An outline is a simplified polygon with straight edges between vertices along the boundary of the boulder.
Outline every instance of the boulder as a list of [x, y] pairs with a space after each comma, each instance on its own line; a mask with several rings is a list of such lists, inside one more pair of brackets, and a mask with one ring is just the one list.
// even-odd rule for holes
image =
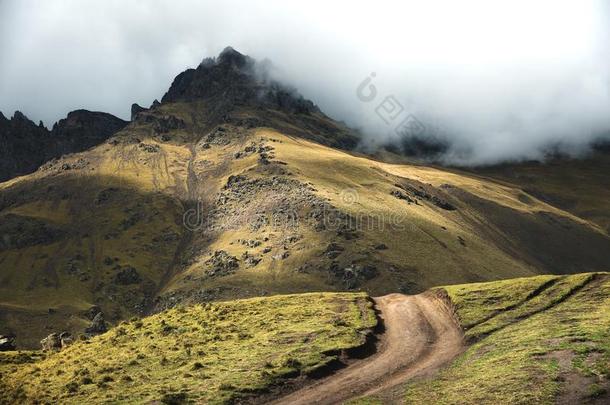
[[41, 346], [43, 351], [50, 351], [61, 350], [62, 346], [60, 337], [61, 336], [56, 333], [52, 333], [45, 338], [40, 341]]
[[50, 334], [45, 338], [40, 341], [41, 345], [43, 351], [58, 351], [70, 345], [75, 341], [71, 333], [66, 331], [64, 331], [58, 334], [54, 333]]
[[377, 268], [372, 265], [362, 265], [353, 263], [346, 267], [340, 267], [337, 262], [332, 262], [330, 268], [330, 273], [339, 279], [347, 289], [353, 289], [361, 285], [365, 281], [375, 278], [378, 274]]
[[239, 262], [236, 257], [229, 254], [225, 250], [220, 250], [213, 253], [210, 259], [205, 262], [209, 267], [206, 271], [207, 275], [212, 276], [222, 276], [230, 274], [234, 272], [239, 266]]
[[152, 144], [140, 143], [139, 146], [139, 148], [146, 152], [151, 153], [156, 153], [160, 151], [160, 147], [156, 144]]
[[71, 333], [64, 331], [59, 336], [60, 341], [60, 345], [62, 349], [65, 348], [70, 345], [74, 342], [74, 339]]
[[114, 280], [114, 284], [124, 285], [128, 285], [137, 284], [141, 282], [141, 278], [139, 274], [136, 269], [131, 266], [125, 266], [115, 275]]
[[16, 349], [13, 336], [10, 336], [0, 335], [0, 352], [5, 351], [11, 351]]
[[344, 248], [336, 243], [335, 244], [334, 242], [329, 244], [324, 252], [324, 255], [331, 259], [336, 259], [344, 250]]
[[101, 308], [98, 306], [97, 305], [93, 305], [87, 310], [82, 313], [83, 315], [84, 316], [91, 321], [93, 320], [98, 313], [102, 312]]
[[89, 327], [85, 329], [85, 333], [89, 335], [96, 335], [104, 333], [108, 330], [107, 325], [104, 319], [104, 316], [102, 312], [99, 312], [94, 318], [92, 322]]
[[399, 199], [407, 201], [409, 203], [413, 203], [416, 202], [407, 195], [401, 191], [397, 190], [393, 190], [390, 194], [395, 197]]
[[260, 257], [252, 256], [248, 256], [245, 261], [247, 267], [254, 267], [258, 265], [261, 261], [262, 260]]

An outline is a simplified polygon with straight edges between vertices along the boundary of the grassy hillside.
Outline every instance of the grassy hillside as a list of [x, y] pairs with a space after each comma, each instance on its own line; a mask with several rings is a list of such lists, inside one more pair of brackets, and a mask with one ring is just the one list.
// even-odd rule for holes
[[[21, 352], [0, 353], [0, 397], [6, 402], [94, 403], [109, 401], [142, 403], [157, 400], [170, 404], [185, 401], [224, 403], [257, 395], [284, 380], [309, 373], [330, 362], [342, 351], [362, 345], [376, 322], [370, 301], [363, 293], [312, 293], [240, 300], [171, 309], [150, 317], [124, 322], [107, 333], [87, 341], [80, 341], [59, 353]], [[567, 276], [540, 276], [495, 282], [445, 286], [464, 328], [468, 347], [452, 364], [432, 377], [409, 382], [401, 393], [407, 403], [438, 404], [501, 404], [606, 403], [610, 397], [610, 275], [606, 273], [586, 273]], [[378, 397], [353, 400], [352, 404], [379, 404], [387, 400], [383, 393]]]
[[[200, 292], [203, 285], [206, 297], [228, 297], [261, 293], [281, 293], [325, 289], [346, 289], [361, 288], [375, 295], [399, 290], [406, 293], [420, 292], [433, 285], [508, 278], [552, 271], [565, 273], [606, 268], [610, 259], [605, 252], [610, 243], [607, 235], [587, 222], [527, 195], [521, 190], [481, 179], [425, 167], [385, 164], [265, 129], [253, 132], [247, 140], [270, 149], [271, 163], [261, 165], [256, 153], [239, 159], [239, 167], [234, 162], [226, 163], [227, 170], [240, 177], [221, 186], [219, 199], [203, 205], [206, 212], [211, 212], [214, 229], [222, 232], [207, 233], [208, 227], [193, 234], [193, 245], [199, 247], [184, 270], [178, 273], [163, 291], [176, 300], [190, 299], [193, 286]], [[256, 266], [240, 265], [237, 270], [209, 276], [210, 253], [223, 251], [238, 260], [249, 255], [260, 261]], [[265, 218], [262, 225], [254, 222], [261, 216]], [[288, 213], [297, 220], [286, 221]], [[222, 214], [222, 220], [216, 221], [216, 213]], [[442, 203], [448, 203], [453, 209], [447, 209]]]
[[40, 353], [0, 353], [0, 403], [80, 403], [122, 402], [143, 403], [160, 400], [164, 403], [181, 403], [187, 401], [214, 403], [225, 403], [263, 390], [287, 377], [310, 372], [328, 363], [341, 351], [363, 345], [366, 335], [377, 323], [371, 304], [364, 294], [311, 293], [307, 294], [232, 301], [184, 308], [179, 307], [151, 317], [124, 322], [106, 334], [87, 341], [78, 342], [61, 352], [41, 357]]
[[610, 397], [610, 275], [604, 274], [584, 274], [564, 277], [544, 276], [499, 282], [454, 286], [446, 288], [455, 303], [471, 345], [451, 366], [431, 379], [407, 384], [406, 401], [410, 403], [469, 404], [498, 404], [608, 403]]
[[20, 347], [36, 348], [40, 339], [50, 333], [66, 329], [78, 334], [87, 324], [86, 310], [97, 304], [112, 323], [182, 303], [201, 302], [310, 291], [364, 291], [377, 295], [393, 292], [416, 293], [437, 285], [495, 280], [546, 273], [569, 273], [607, 270], [610, 262], [610, 237], [599, 226], [530, 195], [517, 187], [473, 175], [405, 164], [389, 164], [305, 140], [302, 136], [322, 142], [345, 135], [326, 117], [245, 109], [232, 113], [220, 124], [209, 121], [209, 106], [197, 103], [166, 103], [147, 112], [103, 145], [47, 164], [38, 172], [0, 184], [0, 259], [0, 333], [15, 333]]

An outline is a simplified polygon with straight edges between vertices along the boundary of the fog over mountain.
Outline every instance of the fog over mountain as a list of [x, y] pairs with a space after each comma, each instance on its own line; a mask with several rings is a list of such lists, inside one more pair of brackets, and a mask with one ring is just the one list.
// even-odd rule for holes
[[610, 8], [605, 1], [516, 1], [503, 3], [469, 0], [462, 1], [332, 2], [313, 1], [297, 4], [278, 1], [85, 1], [0, 1], [0, 110], [8, 116], [18, 109], [35, 121], [43, 120], [47, 127], [70, 111], [80, 108], [103, 111], [128, 119], [131, 102], [148, 105], [163, 95], [176, 75], [187, 67], [197, 66], [203, 58], [216, 55], [227, 45], [258, 59], [269, 58], [273, 63], [273, 76], [294, 86], [331, 116], [363, 131], [365, 148], [408, 137], [433, 138], [441, 142], [444, 162], [463, 164], [493, 163], [506, 160], [539, 158], [550, 149], [577, 155], [586, 151], [591, 140], [609, 136], [610, 126], [610, 17]]

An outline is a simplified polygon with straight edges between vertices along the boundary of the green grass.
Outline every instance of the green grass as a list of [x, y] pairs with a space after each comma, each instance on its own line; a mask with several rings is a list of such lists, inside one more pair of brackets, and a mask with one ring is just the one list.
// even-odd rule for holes
[[379, 399], [366, 397], [367, 398], [359, 398], [351, 400], [345, 403], [344, 405], [383, 405], [384, 403], [383, 401]]
[[558, 276], [537, 276], [505, 280], [491, 283], [477, 283], [457, 285], [445, 287], [458, 311], [461, 323], [466, 330], [505, 310], [522, 302], [532, 293], [545, 285], [558, 279]]
[[[610, 358], [610, 277], [606, 274], [581, 274], [562, 277], [539, 277], [515, 280], [514, 285], [509, 281], [449, 287], [448, 292], [456, 304], [459, 316], [471, 326], [465, 333], [474, 344], [449, 367], [433, 378], [412, 383], [407, 386], [406, 403], [470, 404], [495, 404], [500, 403], [523, 404], [550, 404], [568, 394], [567, 379], [575, 381], [585, 394], [578, 401], [607, 394]], [[493, 311], [486, 307], [487, 300], [493, 303]], [[539, 287], [548, 282], [546, 288]]]
[[[259, 394], [283, 380], [313, 371], [329, 363], [343, 350], [360, 346], [377, 321], [366, 294], [330, 293], [311, 293], [240, 300], [177, 308], [143, 319], [133, 319], [90, 341], [81, 341], [58, 353], [46, 355], [36, 352], [0, 353], [0, 397], [4, 402], [93, 403], [107, 402], [228, 403]], [[470, 347], [451, 364], [433, 377], [410, 382], [406, 388], [405, 403], [440, 404], [550, 404], [568, 398], [579, 403], [608, 396], [610, 369], [610, 275], [606, 273], [588, 273], [568, 276], [546, 276], [446, 287], [462, 322]], [[368, 405], [384, 403], [377, 398], [360, 398], [349, 403]]]
[[112, 402], [146, 403], [157, 400], [166, 402], [181, 401], [224, 403], [260, 391], [284, 378], [310, 372], [332, 361], [340, 351], [363, 345], [367, 332], [377, 324], [372, 305], [364, 294], [311, 293], [300, 295], [276, 296], [177, 308], [146, 318], [123, 323], [105, 334], [87, 341], [81, 341], [62, 351], [35, 363], [14, 360], [15, 354], [0, 354], [1, 389], [0, 396], [8, 402], [89, 403]]
[[456, 303], [461, 322], [466, 331], [466, 337], [470, 340], [477, 340], [519, 320], [546, 309], [562, 301], [586, 284], [594, 277], [590, 272], [569, 277], [551, 276], [544, 276], [479, 284], [473, 287], [468, 285], [452, 286], [446, 288], [453, 301]]

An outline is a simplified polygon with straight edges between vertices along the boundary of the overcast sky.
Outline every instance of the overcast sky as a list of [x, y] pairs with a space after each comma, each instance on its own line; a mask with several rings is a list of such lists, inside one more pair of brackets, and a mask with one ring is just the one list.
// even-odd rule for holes
[[610, 129], [610, 75], [609, 6], [602, 0], [538, 0], [534, 1], [444, 0], [354, 2], [324, 1], [290, 2], [286, 1], [100, 0], [0, 0], [0, 111], [8, 115], [19, 109], [34, 120], [43, 120], [47, 126], [76, 108], [106, 111], [127, 119], [131, 102], [149, 105], [156, 98], [160, 99], [178, 73], [219, 52], [228, 45], [254, 57], [272, 59], [279, 78], [292, 84], [330, 115], [364, 130], [369, 144], [396, 137], [396, 127], [410, 114], [428, 128], [435, 128], [454, 143], [447, 158], [464, 163], [487, 163], [507, 159], [536, 158], [548, 144], [558, 144], [568, 151], [581, 151], [593, 137]]

